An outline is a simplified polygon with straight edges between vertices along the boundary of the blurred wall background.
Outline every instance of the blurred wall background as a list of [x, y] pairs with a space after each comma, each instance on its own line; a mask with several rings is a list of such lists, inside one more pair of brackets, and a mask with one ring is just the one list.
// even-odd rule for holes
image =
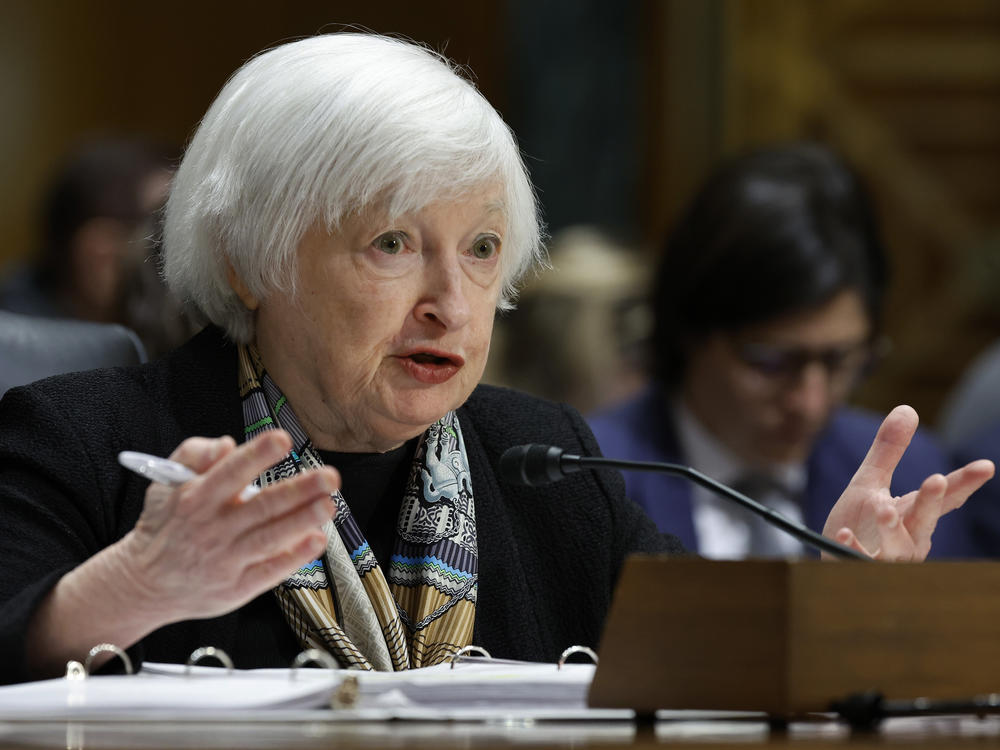
[[253, 53], [281, 41], [354, 25], [422, 40], [472, 68], [481, 88], [519, 133], [552, 232], [576, 223], [597, 224], [638, 247], [652, 262], [659, 240], [692, 190], [719, 158], [752, 145], [787, 138], [820, 138], [843, 150], [870, 182], [880, 206], [895, 271], [887, 323], [894, 354], [855, 399], [880, 411], [906, 400], [932, 422], [950, 385], [973, 355], [1000, 334], [1000, 3], [993, 0], [640, 0], [610, 4], [599, 0], [501, 0], [491, 3], [300, 0], [294, 3], [174, 0], [158, 4], [119, 0], [8, 0], [0, 5], [0, 191], [0, 265], [33, 252], [36, 203], [46, 177], [63, 153], [82, 136], [111, 132], [143, 133], [182, 145], [229, 74]]

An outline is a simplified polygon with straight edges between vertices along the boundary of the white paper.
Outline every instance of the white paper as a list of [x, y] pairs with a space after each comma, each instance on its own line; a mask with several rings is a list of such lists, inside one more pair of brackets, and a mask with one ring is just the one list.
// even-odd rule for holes
[[513, 714], [538, 719], [628, 718], [630, 712], [595, 711], [586, 707], [586, 694], [595, 671], [592, 664], [566, 664], [560, 669], [554, 664], [516, 663], [471, 659], [458, 662], [394, 673], [312, 669], [226, 670], [222, 668], [149, 663], [136, 675], [99, 675], [80, 680], [56, 679], [0, 687], [0, 719], [101, 717], [106, 718], [186, 714], [192, 717], [250, 712], [285, 712], [290, 709], [328, 708], [344, 680], [356, 680], [357, 702], [338, 712], [360, 718], [450, 719], [502, 719]]

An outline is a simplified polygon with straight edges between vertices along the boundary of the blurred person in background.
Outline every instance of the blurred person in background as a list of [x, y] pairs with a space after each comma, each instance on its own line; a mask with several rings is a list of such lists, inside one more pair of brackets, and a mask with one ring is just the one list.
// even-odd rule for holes
[[[939, 422], [942, 438], [957, 460], [974, 452], [987, 457], [1000, 457], [1000, 342], [995, 342], [978, 355], [965, 370], [946, 400]], [[963, 514], [968, 535], [967, 545], [972, 555], [985, 558], [1000, 558], [1000, 486], [989, 481], [971, 500]]]
[[623, 401], [639, 392], [646, 383], [645, 346], [651, 324], [648, 302], [648, 270], [637, 252], [595, 227], [573, 226], [557, 232], [547, 246], [551, 266], [527, 282], [520, 295], [516, 309], [498, 317], [494, 334], [494, 345], [486, 380], [566, 403], [585, 413]]
[[[972, 496], [961, 512], [962, 528], [966, 535], [965, 548], [970, 556], [980, 558], [1000, 558], [1000, 486], [995, 482], [990, 481]], [[995, 421], [973, 433], [966, 439], [955, 446], [953, 450], [955, 461], [974, 452], [977, 456], [994, 457], [1000, 456], [1000, 421]]]
[[[883, 299], [888, 279], [887, 259], [871, 201], [857, 176], [837, 154], [818, 144], [801, 143], [764, 148], [729, 161], [711, 175], [667, 239], [654, 286], [652, 353], [654, 383], [638, 397], [589, 419], [605, 455], [636, 460], [665, 461], [689, 465], [740, 490], [786, 516], [820, 531], [844, 484], [852, 478], [879, 425], [879, 417], [845, 405], [849, 395], [879, 354]], [[644, 507], [660, 528], [676, 533], [687, 547], [711, 558], [798, 557], [806, 549], [796, 540], [745, 511], [678, 477], [625, 472], [628, 495]], [[949, 462], [935, 438], [920, 430], [893, 475], [892, 494], [932, 472], [948, 473]], [[936, 556], [957, 556], [967, 552], [960, 513], [942, 519], [934, 538]]]
[[0, 285], [0, 308], [27, 315], [119, 323], [136, 330], [151, 357], [167, 351], [186, 339], [193, 332], [159, 278], [159, 261], [155, 238], [159, 236], [159, 214], [167, 195], [172, 173], [172, 156], [167, 148], [138, 137], [104, 137], [83, 143], [67, 155], [50, 180], [40, 207], [40, 251], [28, 262], [8, 270]]
[[996, 341], [978, 354], [964, 370], [946, 398], [938, 420], [939, 434], [946, 445], [954, 449], [962, 447], [1000, 422], [1000, 341]]

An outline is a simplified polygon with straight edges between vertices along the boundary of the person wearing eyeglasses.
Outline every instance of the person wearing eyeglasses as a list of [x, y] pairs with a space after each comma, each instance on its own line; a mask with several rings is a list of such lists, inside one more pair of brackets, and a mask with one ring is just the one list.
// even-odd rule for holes
[[[842, 488], [853, 476], [879, 426], [879, 417], [845, 405], [851, 391], [888, 347], [881, 333], [881, 310], [888, 277], [887, 259], [872, 203], [856, 173], [832, 150], [816, 143], [791, 143], [760, 149], [727, 161], [708, 179], [666, 241], [654, 284], [651, 360], [655, 384], [634, 399], [588, 419], [603, 451], [607, 456], [684, 463], [733, 486], [787, 516], [820, 531]], [[661, 527], [678, 535], [687, 547], [712, 558], [797, 557], [807, 553], [801, 543], [745, 511], [678, 477], [625, 472], [627, 492]], [[931, 472], [947, 473], [950, 464], [935, 438], [920, 430], [895, 470], [891, 491], [896, 495]], [[960, 513], [941, 520], [934, 535], [936, 556], [961, 556], [966, 546]]]

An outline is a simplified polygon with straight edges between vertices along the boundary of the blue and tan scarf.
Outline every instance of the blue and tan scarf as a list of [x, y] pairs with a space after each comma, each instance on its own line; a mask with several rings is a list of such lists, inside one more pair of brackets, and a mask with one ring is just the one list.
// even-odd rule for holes
[[[425, 431], [417, 447], [398, 518], [395, 542], [386, 577], [362, 534], [342, 493], [336, 492], [337, 516], [324, 525], [328, 544], [323, 556], [293, 573], [274, 590], [286, 618], [304, 648], [321, 648], [335, 657], [342, 666], [356, 669], [400, 670], [437, 664], [471, 642], [477, 593], [478, 563], [474, 502], [468, 462], [457, 415], [451, 411]], [[246, 441], [268, 429], [284, 428], [292, 437], [293, 449], [285, 459], [259, 476], [261, 487], [323, 464], [297, 419], [290, 404], [265, 371], [254, 347], [239, 347], [239, 385], [242, 398]]]

